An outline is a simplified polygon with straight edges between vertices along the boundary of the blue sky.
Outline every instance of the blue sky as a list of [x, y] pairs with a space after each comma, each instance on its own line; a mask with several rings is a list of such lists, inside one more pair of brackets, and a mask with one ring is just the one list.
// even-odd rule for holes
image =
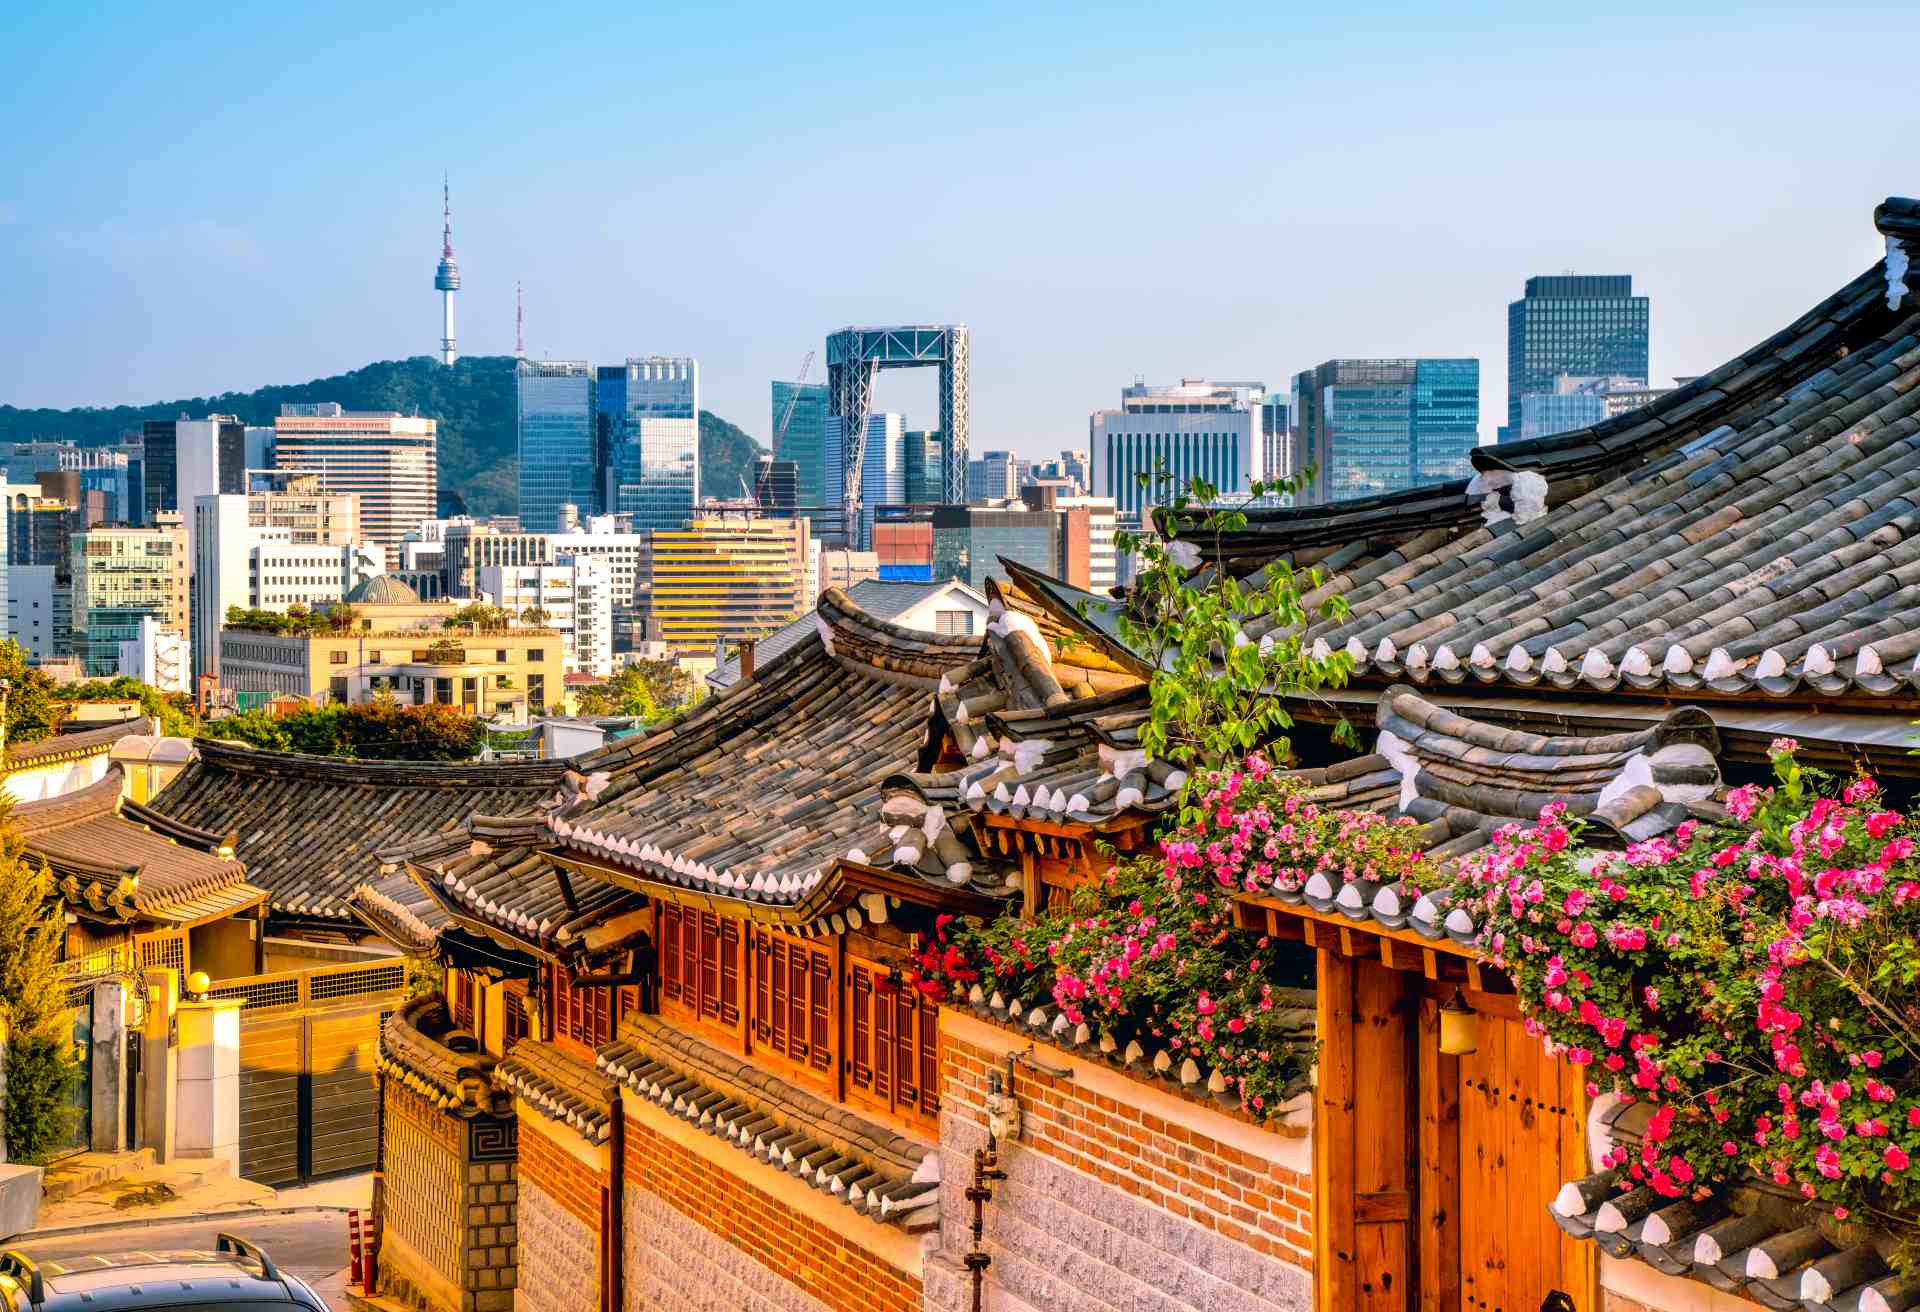
[[[1347, 6], [1313, 12], [1189, 3], [1047, 9], [999, 3], [874, 11], [851, 5], [554, 5], [69, 6], [14, 0], [0, 57], [0, 403], [55, 405], [129, 403], [300, 380], [434, 348], [440, 170], [453, 174], [463, 351], [510, 352], [515, 279], [526, 282], [530, 353], [608, 361], [646, 352], [697, 355], [705, 405], [766, 439], [768, 388], [837, 325], [960, 320], [974, 330], [974, 445], [1040, 453], [1084, 442], [1087, 416], [1137, 375], [1284, 379], [1332, 355], [1474, 355], [1482, 359], [1484, 438], [1505, 412], [1505, 304], [1534, 272], [1630, 272], [1652, 301], [1655, 380], [1708, 369], [1780, 326], [1879, 256], [1870, 207], [1887, 193], [1920, 194], [1920, 110], [1909, 53], [1920, 44], [1920, 9], [1910, 6], [1655, 6], [1575, 18], [1556, 6]], [[889, 374], [880, 401], [932, 424], [931, 378]]]

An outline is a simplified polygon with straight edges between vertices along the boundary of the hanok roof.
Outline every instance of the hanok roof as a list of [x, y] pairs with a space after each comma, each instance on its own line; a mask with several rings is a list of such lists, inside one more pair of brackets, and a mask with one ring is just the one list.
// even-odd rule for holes
[[267, 897], [266, 890], [249, 883], [242, 863], [234, 859], [230, 837], [180, 824], [122, 797], [123, 775], [116, 765], [91, 786], [55, 798], [16, 805], [12, 817], [30, 855], [46, 862], [55, 877], [60, 894], [75, 913], [110, 922], [152, 921], [181, 926], [201, 924], [258, 904]]
[[107, 753], [118, 740], [135, 735], [150, 735], [157, 731], [155, 722], [145, 716], [133, 719], [55, 733], [36, 741], [24, 743], [8, 742], [0, 759], [0, 775], [49, 765], [58, 760]]
[[[201, 739], [196, 759], [151, 803], [154, 811], [190, 825], [216, 827], [237, 834], [235, 850], [253, 880], [271, 891], [274, 913], [342, 919], [349, 915], [348, 892], [381, 869], [380, 855], [419, 842], [444, 841], [461, 821], [475, 811], [493, 815], [527, 814], [559, 795], [568, 767], [563, 763], [411, 763], [358, 761], [255, 750], [229, 743]], [[463, 848], [469, 839], [462, 833], [455, 842]]]
[[[1477, 482], [1419, 490], [1393, 498], [1255, 515], [1223, 553], [1237, 567], [1280, 556], [1317, 561], [1330, 576], [1319, 594], [1345, 596], [1352, 614], [1309, 628], [1317, 651], [1348, 650], [1358, 678], [1710, 696], [1913, 697], [1920, 689], [1920, 318], [1920, 258], [1898, 279], [1884, 260], [1771, 339], [1647, 408], [1571, 434], [1476, 451]], [[1890, 199], [1876, 217], [1891, 241], [1920, 245], [1910, 234], [1920, 202]], [[1533, 478], [1517, 514], [1482, 504], [1490, 483]]]
[[[915, 582], [863, 580], [844, 590], [849, 601], [873, 619], [893, 622], [926, 600], [957, 587], [978, 604], [984, 604], [984, 599], [963, 581]], [[814, 631], [813, 615], [805, 615], [755, 641], [755, 670], [764, 670], [770, 661], [793, 649]], [[732, 654], [707, 677], [708, 684], [716, 688], [728, 687], [740, 680], [739, 656]]]
[[[1820, 1312], [1897, 1312], [1920, 1303], [1920, 1273], [1893, 1274], [1885, 1258], [1895, 1247], [1890, 1239], [1856, 1225], [1844, 1226], [1756, 1177], [1736, 1185], [1718, 1185], [1703, 1198], [1665, 1199], [1647, 1185], [1623, 1190], [1615, 1185], [1612, 1171], [1565, 1183], [1549, 1209], [1556, 1223], [1568, 1235], [1593, 1242], [1611, 1257], [1642, 1262], [1665, 1274], [1688, 1277], [1770, 1308], [1805, 1308]], [[1637, 1145], [1653, 1107], [1646, 1103], [1617, 1105], [1607, 1116], [1609, 1135], [1617, 1143]]]
[[811, 1186], [869, 1216], [916, 1232], [930, 1229], [937, 1221], [941, 1159], [931, 1148], [818, 1097], [646, 1014], [631, 1014], [623, 1019], [617, 1040], [599, 1049], [599, 1071], [699, 1128], [772, 1165], [786, 1169]]
[[392, 1078], [458, 1116], [504, 1112], [504, 1100], [497, 1095], [491, 1080], [497, 1059], [483, 1049], [473, 1034], [457, 1029], [440, 994], [435, 993], [408, 1000], [381, 1027], [375, 1064]]
[[550, 823], [563, 857], [583, 856], [607, 874], [650, 890], [666, 889], [814, 918], [826, 899], [841, 896], [827, 875], [845, 861], [861, 864], [892, 845], [879, 805], [880, 780], [915, 763], [927, 733], [927, 704], [943, 672], [973, 656], [979, 640], [920, 633], [870, 618], [837, 589], [822, 597], [813, 632], [784, 657], [663, 725], [607, 746], [572, 763], [587, 778], [581, 794], [554, 814]]
[[[619, 933], [619, 917], [645, 905], [645, 896], [602, 880], [577, 878], [538, 849], [531, 837], [503, 844], [475, 841], [472, 850], [437, 866], [411, 864], [411, 875], [447, 918], [475, 931], [551, 957], [597, 954], [625, 944], [634, 935]], [[548, 838], [541, 824], [537, 839]]]

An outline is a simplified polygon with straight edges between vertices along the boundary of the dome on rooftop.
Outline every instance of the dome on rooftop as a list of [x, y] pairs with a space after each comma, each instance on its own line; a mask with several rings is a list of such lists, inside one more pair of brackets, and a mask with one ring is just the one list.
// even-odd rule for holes
[[404, 581], [390, 575], [382, 574], [364, 580], [348, 593], [345, 600], [348, 604], [361, 604], [416, 605], [421, 604], [421, 599], [415, 590]]

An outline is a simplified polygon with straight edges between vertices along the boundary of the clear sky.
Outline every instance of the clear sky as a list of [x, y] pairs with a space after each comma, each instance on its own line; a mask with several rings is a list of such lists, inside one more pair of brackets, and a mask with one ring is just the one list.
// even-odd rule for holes
[[[1654, 381], [1710, 368], [1780, 326], [1880, 255], [1870, 207], [1887, 194], [1920, 194], [1920, 6], [1664, 4], [1588, 17], [1559, 4], [1474, 6], [1086, 5], [524, 5], [71, 5], [13, 0], [0, 48], [0, 403], [57, 405], [141, 402], [302, 380], [436, 347], [440, 171], [453, 175], [462, 350], [511, 352], [515, 279], [526, 282], [529, 353], [607, 362], [651, 352], [698, 356], [706, 406], [766, 439], [769, 384], [845, 323], [968, 322], [974, 333], [974, 445], [1040, 453], [1085, 442], [1086, 417], [1137, 375], [1285, 379], [1332, 355], [1472, 355], [1482, 359], [1484, 439], [1505, 414], [1505, 306], [1530, 273], [1629, 272], [1652, 301]], [[880, 401], [932, 426], [932, 381], [926, 373], [886, 377]]]

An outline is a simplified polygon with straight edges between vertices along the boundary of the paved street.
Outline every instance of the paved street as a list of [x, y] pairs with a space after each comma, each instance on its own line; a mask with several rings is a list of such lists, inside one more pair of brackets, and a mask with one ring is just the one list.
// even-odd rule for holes
[[172, 1224], [68, 1234], [42, 1240], [24, 1238], [8, 1245], [39, 1259], [143, 1249], [212, 1249], [217, 1232], [229, 1231], [260, 1245], [281, 1268], [306, 1280], [334, 1310], [344, 1309], [348, 1257], [346, 1216], [338, 1212], [326, 1211], [286, 1216], [218, 1221], [189, 1220]]

